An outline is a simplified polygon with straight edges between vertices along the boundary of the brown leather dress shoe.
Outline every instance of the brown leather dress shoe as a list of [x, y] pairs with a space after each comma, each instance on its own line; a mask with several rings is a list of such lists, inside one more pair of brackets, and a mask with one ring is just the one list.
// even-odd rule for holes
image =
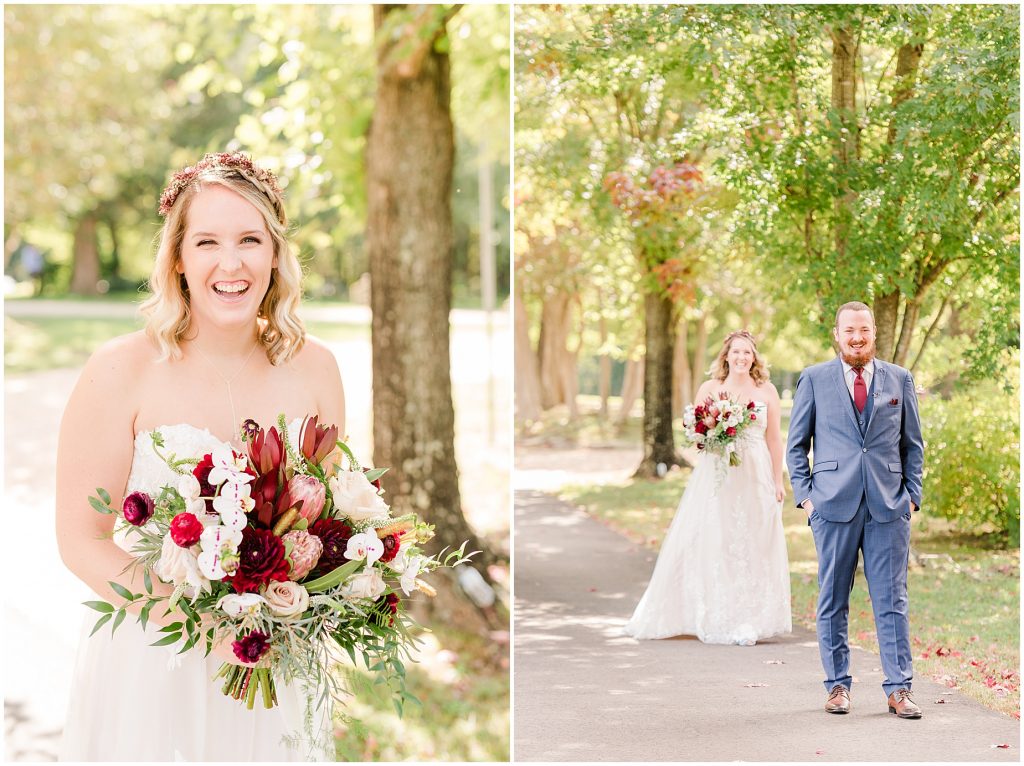
[[910, 690], [906, 689], [898, 689], [888, 697], [888, 708], [889, 712], [896, 715], [900, 718], [913, 719], [918, 719], [922, 717], [922, 711], [913, 701]]
[[846, 687], [837, 684], [832, 689], [824, 706], [826, 712], [837, 714], [844, 714], [849, 713], [851, 708], [850, 693]]

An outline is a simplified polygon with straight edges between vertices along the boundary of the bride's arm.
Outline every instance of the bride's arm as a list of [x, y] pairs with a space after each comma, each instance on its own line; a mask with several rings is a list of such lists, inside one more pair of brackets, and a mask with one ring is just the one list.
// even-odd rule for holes
[[[66, 566], [101, 598], [117, 606], [124, 601], [107, 583], [113, 581], [136, 593], [145, 593], [141, 567], [122, 571], [135, 560], [110, 539], [116, 516], [101, 514], [92, 509], [87, 499], [100, 487], [111, 493], [111, 507], [120, 509], [134, 450], [133, 422], [137, 399], [134, 390], [137, 384], [139, 367], [137, 341], [128, 335], [105, 344], [88, 361], [70, 397], [61, 423], [58, 446], [56, 480], [56, 535], [60, 554]], [[153, 596], [169, 596], [174, 590], [153, 577]], [[176, 620], [162, 617], [164, 609], [157, 607], [149, 615], [150, 620], [163, 626]], [[138, 615], [145, 601], [127, 609]]]
[[785, 492], [783, 478], [783, 446], [781, 436], [781, 407], [780, 398], [776, 389], [773, 384], [767, 383], [766, 402], [768, 406], [766, 432], [765, 436], [771, 459], [776, 492], [776, 500], [780, 501], [784, 498]]

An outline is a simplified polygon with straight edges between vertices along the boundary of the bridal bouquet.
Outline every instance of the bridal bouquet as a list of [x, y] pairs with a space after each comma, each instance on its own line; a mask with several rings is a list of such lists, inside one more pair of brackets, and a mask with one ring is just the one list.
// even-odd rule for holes
[[709, 396], [702, 404], [686, 406], [683, 417], [684, 437], [690, 444], [695, 444], [697, 449], [728, 458], [728, 465], [739, 466], [740, 460], [735, 443], [742, 433], [756, 418], [755, 405], [752, 401], [744, 405], [730, 398], [727, 392], [719, 392], [717, 400]]
[[[86, 603], [101, 614], [93, 633], [110, 620], [115, 631], [131, 605], [142, 606], [137, 620], [145, 627], [151, 610], [163, 601], [169, 615], [176, 607], [184, 618], [160, 629], [166, 635], [153, 646], [182, 644], [180, 652], [204, 648], [208, 656], [216, 642], [231, 639], [234, 656], [254, 667], [225, 663], [219, 670], [223, 693], [253, 708], [257, 696], [268, 709], [277, 703], [275, 677], [290, 682], [298, 678], [325, 698], [328, 692], [338, 693], [330, 672], [332, 642], [356, 661], [357, 651], [367, 665], [398, 679], [400, 699], [404, 699], [402, 658], [414, 642], [402, 600], [417, 590], [431, 596], [435, 591], [421, 578], [432, 570], [464, 562], [463, 549], [429, 558], [419, 549], [434, 533], [413, 514], [393, 518], [381, 495], [379, 479], [386, 469], [362, 470], [349, 448], [337, 438], [338, 428], [318, 426], [316, 417], [305, 419], [293, 446], [283, 415], [268, 432], [249, 419], [243, 427], [244, 454], [224, 445], [197, 459], [163, 454], [164, 442], [158, 430], [152, 433], [154, 452], [180, 477], [176, 486], [163, 486], [155, 497], [137, 491], [125, 498], [115, 532], [126, 528], [147, 594], [135, 593], [113, 581], [110, 587], [126, 601], [118, 609], [103, 600]], [[100, 488], [90, 502], [99, 513], [115, 513], [109, 494]], [[153, 597], [152, 575], [175, 587], [171, 596]]]

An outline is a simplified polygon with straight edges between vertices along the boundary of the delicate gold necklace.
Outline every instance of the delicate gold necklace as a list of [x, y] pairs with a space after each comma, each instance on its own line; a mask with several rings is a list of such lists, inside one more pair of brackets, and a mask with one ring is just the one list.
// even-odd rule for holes
[[239, 424], [235, 407], [232, 390], [232, 383], [243, 371], [260, 344], [256, 341], [248, 355], [240, 367], [230, 378], [223, 375], [217, 367], [212, 361], [202, 350], [197, 343], [193, 342], [193, 346], [201, 356], [222, 380], [226, 385], [231, 409], [232, 421], [232, 437], [231, 441], [235, 441]]

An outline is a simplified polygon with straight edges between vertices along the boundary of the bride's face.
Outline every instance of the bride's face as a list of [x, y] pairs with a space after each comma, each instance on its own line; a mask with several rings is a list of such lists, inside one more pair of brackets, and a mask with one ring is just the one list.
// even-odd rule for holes
[[197, 319], [225, 327], [251, 328], [270, 283], [272, 269], [277, 265], [273, 242], [260, 211], [237, 193], [221, 185], [208, 183], [191, 201], [177, 271], [184, 275], [189, 288], [191, 311]]
[[726, 357], [729, 367], [730, 373], [748, 373], [755, 362], [754, 349], [750, 342], [742, 338], [735, 338], [731, 341]]

